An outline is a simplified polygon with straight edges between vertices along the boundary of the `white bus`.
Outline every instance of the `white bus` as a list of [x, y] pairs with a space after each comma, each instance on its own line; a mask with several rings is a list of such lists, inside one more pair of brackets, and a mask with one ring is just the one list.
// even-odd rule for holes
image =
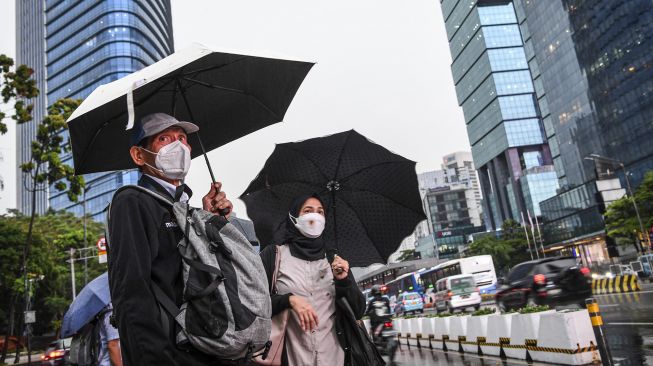
[[436, 282], [440, 279], [462, 274], [472, 274], [481, 294], [495, 293], [497, 286], [497, 279], [492, 257], [488, 255], [477, 256], [451, 260], [435, 266], [430, 269], [419, 274], [421, 284], [427, 293], [434, 287]]

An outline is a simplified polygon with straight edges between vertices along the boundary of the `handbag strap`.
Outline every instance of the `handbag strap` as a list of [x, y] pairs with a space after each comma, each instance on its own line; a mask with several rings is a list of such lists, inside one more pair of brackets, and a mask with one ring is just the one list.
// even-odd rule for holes
[[276, 245], [275, 246], [275, 265], [272, 277], [271, 289], [271, 293], [275, 294], [277, 293], [277, 289], [276, 285], [281, 259], [280, 246]]

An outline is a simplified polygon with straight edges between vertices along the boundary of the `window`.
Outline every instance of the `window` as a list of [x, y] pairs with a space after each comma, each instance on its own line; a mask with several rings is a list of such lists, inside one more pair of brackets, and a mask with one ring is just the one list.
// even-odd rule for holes
[[510, 273], [508, 276], [508, 280], [509, 282], [513, 282], [523, 278], [524, 277], [529, 273], [533, 266], [533, 264], [531, 263], [525, 263], [514, 268]]

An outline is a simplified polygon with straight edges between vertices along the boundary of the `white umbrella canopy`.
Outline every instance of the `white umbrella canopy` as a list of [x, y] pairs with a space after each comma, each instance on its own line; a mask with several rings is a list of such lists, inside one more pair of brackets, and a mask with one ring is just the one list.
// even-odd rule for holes
[[198, 44], [194, 44], [128, 76], [96, 88], [73, 113], [68, 120], [74, 165], [76, 174], [129, 169], [134, 167], [129, 154], [129, 147], [133, 145], [131, 128], [134, 122], [148, 114], [159, 112], [167, 113], [181, 120], [193, 122], [200, 127], [200, 132], [189, 136], [191, 145], [201, 147], [193, 150], [192, 157], [197, 156], [264, 127], [281, 121], [301, 84], [314, 63], [268, 54], [227, 50], [218, 51]]

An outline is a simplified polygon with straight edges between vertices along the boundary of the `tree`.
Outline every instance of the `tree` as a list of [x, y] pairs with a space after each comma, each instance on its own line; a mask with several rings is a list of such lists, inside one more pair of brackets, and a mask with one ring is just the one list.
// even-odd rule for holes
[[20, 165], [23, 175], [25, 188], [31, 195], [31, 211], [27, 234], [23, 248], [21, 265], [25, 299], [25, 304], [28, 304], [28, 266], [36, 216], [36, 192], [45, 190], [49, 185], [60, 191], [67, 190], [68, 197], [72, 202], [76, 201], [84, 186], [83, 177], [74, 175], [74, 171], [72, 167], [63, 163], [61, 159], [61, 154], [70, 152], [70, 141], [64, 141], [63, 131], [67, 129], [66, 120], [82, 101], [70, 99], [63, 99], [57, 101], [48, 108], [48, 114], [38, 126], [36, 140], [31, 143], [31, 160]]
[[[86, 246], [83, 239], [82, 218], [75, 217], [72, 213], [50, 211], [46, 214], [35, 218], [33, 238], [33, 249], [28, 262], [29, 277], [33, 282], [32, 289], [33, 309], [37, 311], [38, 317], [35, 326], [35, 333], [40, 334], [58, 329], [65, 311], [72, 300], [68, 259], [69, 248], [80, 248]], [[21, 277], [22, 273], [21, 263], [22, 249], [27, 234], [30, 218], [13, 210], [10, 215], [0, 216], [0, 260], [3, 264], [0, 268], [0, 294], [14, 293], [23, 294], [24, 288]], [[103, 224], [90, 220], [87, 225], [88, 237], [99, 238], [103, 232]], [[88, 279], [92, 279], [106, 270], [106, 265], [90, 260]], [[0, 320], [7, 320], [10, 304], [8, 297], [0, 297]], [[83, 271], [78, 271], [75, 276], [78, 283], [83, 284]]]
[[[31, 121], [32, 117], [33, 104], [25, 102], [39, 95], [39, 91], [36, 87], [36, 82], [32, 78], [33, 70], [25, 65], [21, 65], [12, 70], [14, 64], [14, 60], [4, 54], [0, 54], [0, 74], [2, 78], [0, 85], [0, 92], [4, 103], [8, 103], [10, 100], [14, 100], [13, 110], [14, 114], [10, 117], [20, 124]], [[0, 111], [0, 134], [4, 134], [8, 131], [7, 126], [4, 122], [7, 113]]]
[[637, 244], [638, 233], [640, 232], [640, 227], [633, 204], [633, 199], [637, 204], [641, 219], [645, 230], [653, 225], [653, 172], [648, 172], [645, 176], [643, 181], [633, 194], [634, 197], [625, 196], [620, 199], [613, 202], [608, 206], [605, 215], [605, 222], [607, 235], [615, 239], [618, 244], [623, 246], [633, 244], [638, 251], [643, 250]]
[[474, 240], [465, 253], [471, 256], [478, 255], [491, 255], [496, 269], [500, 272], [504, 272], [513, 266], [524, 261], [530, 260], [530, 256], [526, 238], [523, 228], [520, 224], [513, 220], [508, 220], [503, 223], [500, 235], [484, 235]]
[[399, 262], [401, 262], [414, 259], [415, 257], [415, 249], [409, 249], [407, 250], [402, 250], [400, 255], [397, 260]]

